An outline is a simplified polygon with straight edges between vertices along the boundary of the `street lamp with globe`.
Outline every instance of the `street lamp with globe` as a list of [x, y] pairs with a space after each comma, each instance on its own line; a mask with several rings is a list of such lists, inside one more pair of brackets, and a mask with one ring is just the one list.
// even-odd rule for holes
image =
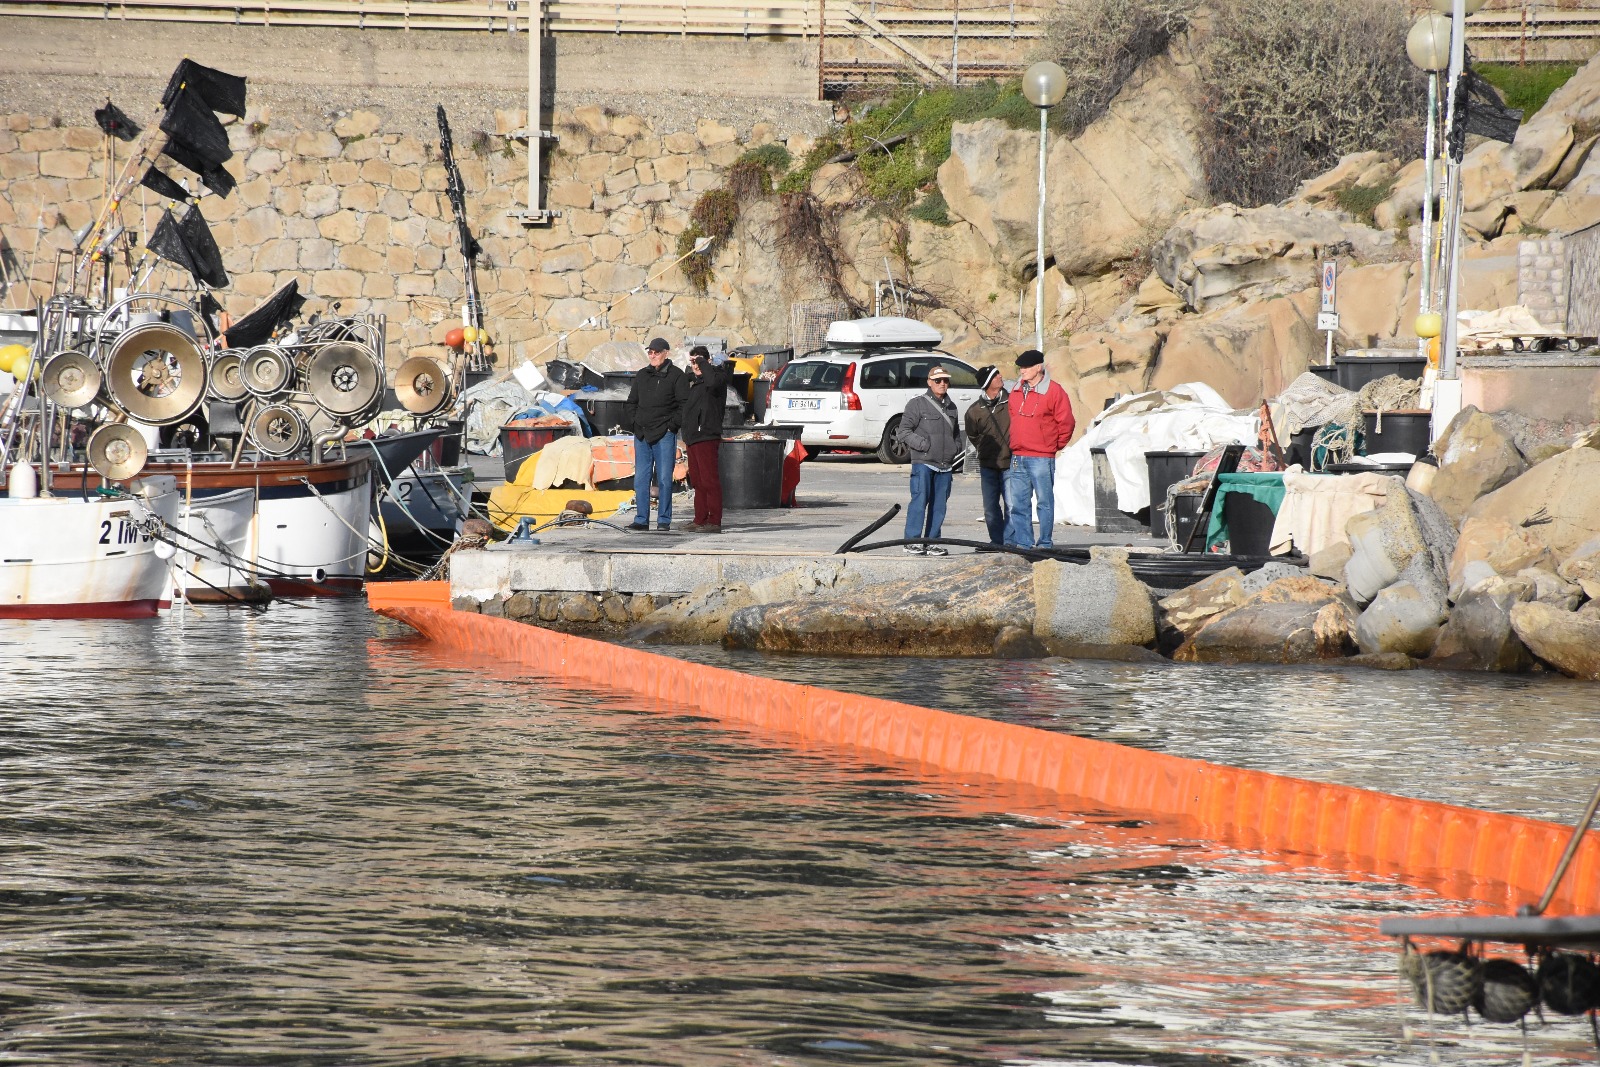
[[1064, 70], [1054, 62], [1042, 61], [1031, 65], [1023, 75], [1022, 86], [1024, 97], [1038, 109], [1040, 125], [1036, 261], [1035, 346], [1041, 353], [1044, 349], [1044, 311], [1046, 164], [1047, 152], [1047, 121], [1049, 109], [1062, 100], [1067, 90], [1067, 76]]
[[1417, 331], [1423, 345], [1439, 332], [1434, 323], [1432, 279], [1435, 256], [1433, 237], [1434, 202], [1437, 190], [1434, 167], [1438, 118], [1438, 96], [1439, 74], [1449, 66], [1451, 19], [1440, 13], [1428, 13], [1419, 17], [1409, 31], [1405, 42], [1407, 54], [1413, 64], [1428, 74], [1428, 98], [1425, 137], [1425, 192], [1422, 205], [1421, 235], [1422, 263]]

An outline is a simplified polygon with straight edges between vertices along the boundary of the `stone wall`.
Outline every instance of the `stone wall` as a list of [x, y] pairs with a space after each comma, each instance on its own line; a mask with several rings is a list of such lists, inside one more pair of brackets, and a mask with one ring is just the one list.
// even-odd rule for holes
[[1568, 314], [1568, 260], [1565, 242], [1560, 236], [1520, 241], [1518, 252], [1518, 303], [1528, 308], [1543, 325], [1558, 331], [1566, 330]]
[[[454, 131], [472, 227], [484, 246], [478, 278], [502, 366], [526, 357], [580, 356], [602, 342], [715, 333], [734, 343], [785, 339], [754, 336], [734, 286], [725, 280], [704, 295], [693, 292], [674, 266], [676, 237], [688, 224], [690, 207], [749, 146], [785, 139], [797, 155], [810, 147], [810, 136], [759, 123], [744, 131], [703, 118], [692, 131], [657, 132], [654, 122], [587, 106], [553, 116], [558, 138], [547, 152], [548, 205], [562, 213], [551, 225], [526, 228], [508, 213], [526, 202], [527, 158], [524, 143], [506, 135], [526, 124], [523, 112], [499, 110], [488, 121], [460, 115]], [[217, 296], [236, 317], [289, 279], [299, 279], [311, 313], [338, 303], [342, 314], [383, 312], [389, 319], [389, 363], [441, 342], [463, 296], [462, 262], [435, 142], [411, 133], [387, 131], [376, 113], [356, 109], [322, 128], [280, 127], [269, 110], [253, 106], [247, 120], [230, 127], [235, 157], [227, 166], [240, 185], [228, 199], [208, 195], [201, 200], [233, 284]], [[97, 128], [59, 124], [47, 115], [13, 114], [0, 120], [0, 230], [14, 275], [32, 270], [34, 299], [44, 295], [57, 251], [93, 219], [106, 191], [106, 146]], [[160, 217], [158, 198], [136, 187], [123, 209], [130, 232], [145, 233]], [[737, 244], [718, 263], [719, 279], [737, 274]], [[181, 273], [163, 265], [154, 280], [177, 286]], [[15, 285], [0, 303], [25, 304], [24, 289]], [[130, 146], [118, 143], [117, 170], [123, 167]]]

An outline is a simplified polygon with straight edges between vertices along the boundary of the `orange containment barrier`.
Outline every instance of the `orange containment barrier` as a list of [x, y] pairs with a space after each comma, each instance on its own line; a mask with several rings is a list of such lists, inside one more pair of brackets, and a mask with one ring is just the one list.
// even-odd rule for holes
[[[1028, 727], [754, 676], [478, 614], [450, 611], [446, 583], [379, 583], [368, 586], [370, 606], [450, 648], [516, 662], [553, 679], [640, 695], [745, 728], [864, 750], [957, 775], [977, 775], [1046, 790], [1132, 813], [1146, 812], [1185, 819], [1201, 836], [1232, 846], [1315, 857], [1318, 866], [1360, 872], [1436, 889], [1458, 899], [1480, 899], [1509, 908], [1539, 897], [1566, 843], [1571, 828], [1547, 822], [1231, 767]], [[1549, 915], [1600, 911], [1600, 833], [1590, 832], [1582, 843]]]

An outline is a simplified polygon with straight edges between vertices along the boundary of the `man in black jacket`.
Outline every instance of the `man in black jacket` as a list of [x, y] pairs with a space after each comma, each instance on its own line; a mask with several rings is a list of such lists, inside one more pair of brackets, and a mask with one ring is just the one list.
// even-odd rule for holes
[[670, 347], [667, 341], [659, 337], [651, 340], [647, 347], [649, 365], [634, 376], [626, 408], [634, 426], [635, 444], [635, 521], [627, 528], [636, 532], [649, 530], [651, 483], [655, 483], [658, 492], [657, 531], [670, 531], [672, 478], [676, 451], [676, 439], [688, 394], [688, 378], [668, 358]]
[[689, 479], [695, 491], [695, 520], [687, 529], [695, 532], [721, 533], [722, 499], [719, 472], [719, 454], [726, 403], [726, 392], [731, 376], [731, 368], [725, 363], [713, 364], [706, 346], [696, 345], [689, 352], [688, 398], [683, 409], [682, 435], [688, 451]]

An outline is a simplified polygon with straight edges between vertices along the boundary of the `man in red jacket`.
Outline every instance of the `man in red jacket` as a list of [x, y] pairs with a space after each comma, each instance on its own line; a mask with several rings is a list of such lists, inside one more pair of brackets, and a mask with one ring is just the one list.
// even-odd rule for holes
[[[1006, 474], [1006, 493], [1009, 516], [1005, 533], [1005, 544], [1024, 548], [1053, 546], [1053, 487], [1056, 455], [1069, 443], [1075, 424], [1070, 402], [1062, 387], [1048, 378], [1040, 350], [1027, 350], [1017, 358], [1018, 384], [1008, 397], [1012, 462]], [[1036, 504], [1039, 528], [1037, 543], [1034, 538], [1033, 518]]]

